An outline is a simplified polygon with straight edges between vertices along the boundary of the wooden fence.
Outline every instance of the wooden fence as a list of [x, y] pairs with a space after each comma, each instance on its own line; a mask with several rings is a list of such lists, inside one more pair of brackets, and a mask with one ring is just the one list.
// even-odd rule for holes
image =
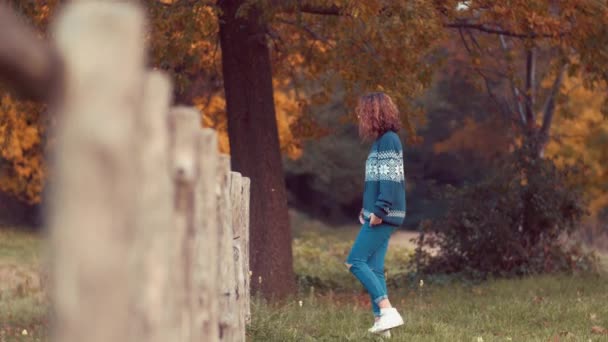
[[[166, 75], [145, 68], [145, 18], [143, 9], [130, 2], [84, 1], [70, 3], [55, 20], [52, 31], [53, 44], [28, 49], [43, 56], [47, 48], [61, 67], [60, 83], [61, 91], [54, 91], [53, 111], [57, 120], [55, 149], [51, 161], [51, 184], [47, 222], [50, 238], [52, 318], [52, 340], [65, 342], [180, 341], [245, 341], [245, 328], [249, 318], [249, 179], [231, 171], [229, 157], [218, 155], [217, 137], [215, 131], [201, 128], [201, 113], [192, 107], [171, 106], [171, 84]], [[0, 78], [25, 80], [51, 79], [35, 74], [39, 72], [54, 74], [57, 70], [33, 69], [23, 78], [13, 75], [3, 75], [0, 67]], [[37, 90], [39, 86], [16, 82], [19, 88]], [[0, 7], [0, 18], [7, 18], [6, 9]], [[10, 60], [1, 56], [8, 51], [0, 49], [0, 61]], [[26, 69], [32, 66], [19, 64], [19, 68]]]

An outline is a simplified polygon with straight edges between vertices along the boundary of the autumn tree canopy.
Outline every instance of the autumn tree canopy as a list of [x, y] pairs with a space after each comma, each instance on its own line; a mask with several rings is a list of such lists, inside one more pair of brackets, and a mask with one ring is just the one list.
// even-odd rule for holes
[[[413, 100], [428, 86], [437, 60], [429, 52], [447, 36], [449, 44], [460, 44], [469, 54], [460, 56], [503, 112], [519, 124], [536, 122], [541, 133], [548, 129], [552, 115], [543, 115], [543, 110], [552, 107], [551, 103], [564, 97], [560, 86], [553, 97], [551, 89], [564, 67], [570, 75], [579, 72], [586, 88], [593, 89], [606, 80], [606, 5], [603, 0], [535, 1], [522, 0], [505, 3], [490, 1], [300, 1], [258, 1], [245, 1], [240, 13], [245, 13], [248, 7], [260, 5], [269, 24], [266, 36], [271, 52], [279, 134], [283, 152], [293, 157], [299, 156], [301, 139], [319, 134], [319, 129], [306, 113], [313, 105], [329, 100], [328, 94], [338, 87], [347, 87], [346, 101], [350, 101], [365, 89], [383, 89], [395, 96], [404, 114], [404, 121], [411, 130], [422, 112], [412, 106]], [[150, 18], [151, 64], [170, 72], [176, 83], [176, 100], [194, 104], [204, 110], [203, 124], [227, 133], [218, 30], [218, 5], [213, 1], [146, 0], [145, 4]], [[7, 176], [1, 188], [29, 201], [38, 202], [45, 171], [33, 177], [36, 172], [23, 172], [24, 168], [42, 166], [38, 144], [23, 144], [28, 159], [12, 163], [14, 152], [4, 151], [3, 174]], [[31, 2], [11, 1], [12, 6], [33, 26], [44, 33], [58, 1]], [[229, 144], [225, 133], [221, 141], [221, 149], [228, 152]], [[11, 130], [14, 119], [2, 120], [5, 129]], [[6, 97], [2, 100], [5, 107], [15, 107]], [[14, 145], [10, 137], [4, 136], [6, 146]]]
[[[582, 86], [590, 90], [606, 86], [608, 61], [606, 50], [608, 39], [608, 8], [605, 1], [590, 0], [554, 1], [539, 0], [533, 1], [516, 0], [507, 2], [481, 1], [447, 1], [443, 12], [450, 23], [445, 26], [452, 30], [452, 42], [467, 52], [460, 61], [466, 64], [495, 103], [496, 107], [507, 119], [515, 124], [527, 143], [533, 143], [540, 156], [551, 137], [551, 129], [554, 119], [557, 105], [567, 97], [563, 83], [565, 75], [581, 77]], [[608, 113], [608, 100], [604, 99], [601, 107], [602, 113]]]

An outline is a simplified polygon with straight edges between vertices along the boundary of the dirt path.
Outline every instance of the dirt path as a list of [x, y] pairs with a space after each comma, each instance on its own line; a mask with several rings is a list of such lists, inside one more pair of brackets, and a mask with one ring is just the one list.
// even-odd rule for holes
[[[405, 248], [411, 250], [416, 250], [416, 241], [419, 236], [418, 232], [407, 231], [403, 231], [399, 230], [392, 235], [390, 242], [391, 246], [396, 246], [401, 248]], [[438, 249], [425, 248], [424, 250], [428, 252], [432, 255], [436, 255]]]
[[[392, 235], [390, 242], [392, 246], [414, 250], [416, 247], [416, 243], [411, 241], [413, 239], [417, 239], [419, 235], [419, 232], [405, 231], [399, 230]], [[604, 250], [594, 249], [595, 252], [599, 260], [599, 264], [600, 268], [608, 272], [608, 251]], [[429, 250], [430, 254], [435, 254], [437, 250]]]
[[392, 245], [404, 248], [413, 249], [417, 248], [415, 242], [410, 241], [413, 239], [417, 239], [419, 235], [419, 232], [403, 231], [396, 231], [392, 236], [390, 242]]

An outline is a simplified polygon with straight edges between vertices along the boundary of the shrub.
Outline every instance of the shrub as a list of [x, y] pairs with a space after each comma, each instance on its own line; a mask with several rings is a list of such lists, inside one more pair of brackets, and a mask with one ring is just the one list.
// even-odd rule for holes
[[[450, 204], [446, 214], [442, 219], [427, 224], [424, 230], [425, 238], [419, 241], [417, 259], [424, 273], [463, 273], [475, 277], [523, 275], [527, 274], [584, 269], [591, 265], [591, 259], [578, 246], [561, 243], [560, 237], [567, 236], [574, 231], [586, 212], [586, 206], [580, 189], [568, 181], [578, 170], [571, 168], [558, 169], [551, 160], [533, 157], [526, 149], [521, 149], [497, 159], [484, 179], [478, 183], [465, 186], [459, 189], [449, 188], [446, 194]], [[425, 252], [430, 247], [439, 247], [439, 252], [433, 256]]]

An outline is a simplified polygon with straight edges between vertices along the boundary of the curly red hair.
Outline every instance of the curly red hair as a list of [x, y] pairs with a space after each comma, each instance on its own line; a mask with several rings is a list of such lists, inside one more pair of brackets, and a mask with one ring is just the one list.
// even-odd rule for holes
[[366, 140], [374, 140], [381, 136], [388, 131], [398, 132], [401, 128], [401, 123], [399, 117], [399, 112], [396, 106], [390, 97], [386, 94], [382, 92], [374, 92], [361, 97], [356, 108], [356, 113], [359, 120], [359, 133], [362, 138]]

